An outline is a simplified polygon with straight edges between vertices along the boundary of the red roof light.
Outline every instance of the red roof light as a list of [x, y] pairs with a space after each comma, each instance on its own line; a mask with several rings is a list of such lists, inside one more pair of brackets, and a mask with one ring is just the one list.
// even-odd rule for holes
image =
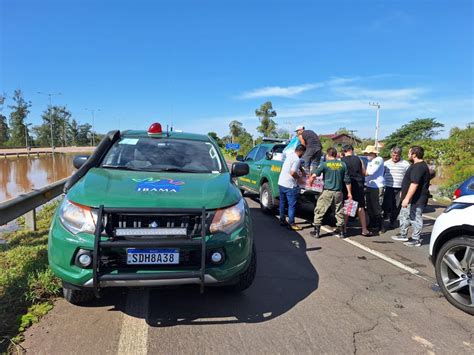
[[152, 123], [148, 130], [148, 134], [161, 134], [162, 132], [162, 128], [160, 123]]

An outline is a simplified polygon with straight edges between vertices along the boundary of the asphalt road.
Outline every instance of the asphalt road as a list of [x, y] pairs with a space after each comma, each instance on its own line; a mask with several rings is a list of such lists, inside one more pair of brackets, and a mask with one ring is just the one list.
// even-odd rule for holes
[[[22, 346], [29, 352], [37, 354], [96, 353], [144, 354], [205, 353], [346, 353], [474, 354], [474, 318], [452, 307], [438, 291], [434, 283], [433, 269], [427, 258], [427, 245], [420, 248], [409, 248], [390, 239], [390, 233], [372, 238], [357, 237], [358, 229], [352, 227], [349, 240], [337, 239], [327, 231], [318, 241], [309, 235], [310, 225], [302, 219], [297, 219], [305, 228], [301, 233], [293, 232], [279, 226], [275, 217], [262, 214], [254, 200], [248, 199], [252, 212], [258, 257], [257, 277], [252, 287], [242, 294], [228, 294], [217, 289], [208, 288], [202, 296], [197, 287], [184, 287], [147, 290], [134, 290], [116, 289], [87, 307], [72, 306], [61, 299], [57, 301], [53, 311], [26, 332], [26, 339]], [[427, 244], [434, 220], [430, 219], [440, 213], [441, 209], [434, 206], [428, 209], [424, 237]], [[393, 264], [401, 263], [415, 274]], [[386, 256], [385, 260], [373, 254]]]

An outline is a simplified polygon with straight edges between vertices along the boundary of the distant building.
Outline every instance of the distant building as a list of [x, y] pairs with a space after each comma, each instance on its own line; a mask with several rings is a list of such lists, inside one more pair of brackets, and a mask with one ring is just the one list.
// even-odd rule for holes
[[361, 143], [362, 141], [358, 138], [354, 136], [349, 135], [349, 134], [342, 133], [340, 134], [321, 134], [320, 137], [324, 137], [329, 138], [332, 140], [335, 145], [342, 145], [349, 144], [356, 145]]

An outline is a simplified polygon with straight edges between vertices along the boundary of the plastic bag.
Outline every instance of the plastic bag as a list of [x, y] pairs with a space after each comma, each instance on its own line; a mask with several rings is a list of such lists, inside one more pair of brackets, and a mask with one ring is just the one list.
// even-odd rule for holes
[[284, 149], [283, 151], [283, 155], [286, 156], [288, 153], [293, 152], [295, 151], [296, 147], [300, 144], [299, 140], [297, 136], [294, 136], [289, 143]]
[[356, 214], [358, 206], [358, 202], [353, 200], [346, 200], [344, 201], [343, 212], [344, 214], [350, 216], [350, 217], [354, 217]]

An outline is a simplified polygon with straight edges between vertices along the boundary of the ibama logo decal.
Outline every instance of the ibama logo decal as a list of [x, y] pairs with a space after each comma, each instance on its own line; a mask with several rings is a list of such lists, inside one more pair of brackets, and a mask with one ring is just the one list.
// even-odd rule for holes
[[134, 191], [141, 192], [166, 192], [175, 193], [179, 192], [182, 186], [186, 182], [171, 179], [167, 178], [161, 178], [157, 179], [151, 178], [144, 179], [131, 179], [137, 183]]

